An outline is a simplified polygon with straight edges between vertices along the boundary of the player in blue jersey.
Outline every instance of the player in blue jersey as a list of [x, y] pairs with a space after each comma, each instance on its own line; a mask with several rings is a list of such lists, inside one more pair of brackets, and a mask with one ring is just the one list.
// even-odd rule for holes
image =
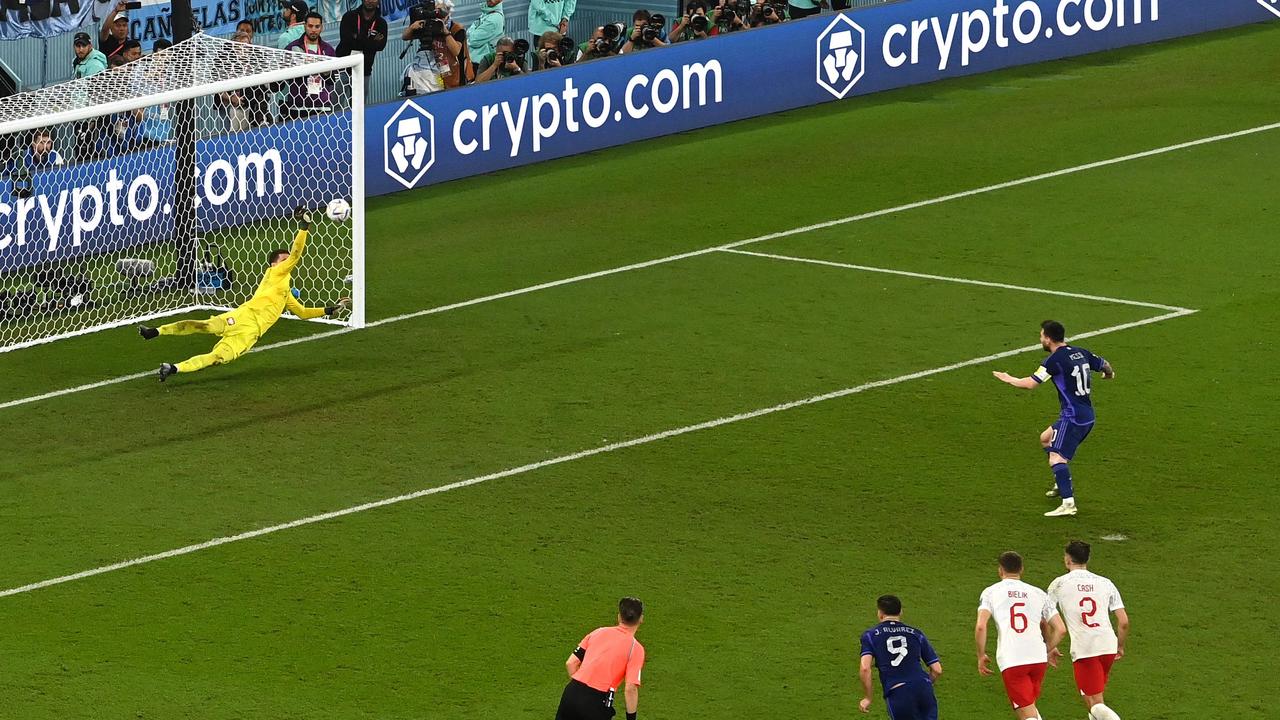
[[873, 684], [871, 670], [873, 663], [878, 670], [888, 712], [891, 720], [938, 720], [938, 706], [933, 691], [933, 682], [943, 673], [939, 658], [922, 631], [901, 622], [902, 605], [900, 599], [892, 595], [885, 595], [877, 598], [877, 615], [880, 622], [862, 634], [860, 667], [859, 674], [865, 694], [858, 706], [863, 713], [871, 711]]
[[1068, 463], [1094, 426], [1095, 416], [1091, 400], [1091, 380], [1093, 372], [1101, 372], [1105, 379], [1115, 378], [1114, 369], [1107, 361], [1086, 349], [1068, 345], [1065, 341], [1065, 329], [1061, 323], [1047, 319], [1041, 324], [1040, 341], [1049, 356], [1033, 375], [1020, 379], [1004, 372], [993, 372], [996, 378], [1015, 387], [1032, 389], [1051, 379], [1057, 390], [1061, 411], [1058, 420], [1041, 433], [1040, 439], [1055, 479], [1055, 486], [1046, 495], [1061, 497], [1061, 506], [1044, 514], [1048, 517], [1075, 516], [1077, 511], [1071, 475]]

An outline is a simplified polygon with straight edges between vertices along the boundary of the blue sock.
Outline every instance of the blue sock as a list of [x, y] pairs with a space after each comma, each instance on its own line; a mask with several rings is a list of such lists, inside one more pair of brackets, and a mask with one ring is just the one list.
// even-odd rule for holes
[[1060, 496], [1064, 500], [1073, 499], [1073, 490], [1071, 474], [1067, 463], [1058, 463], [1051, 466]]

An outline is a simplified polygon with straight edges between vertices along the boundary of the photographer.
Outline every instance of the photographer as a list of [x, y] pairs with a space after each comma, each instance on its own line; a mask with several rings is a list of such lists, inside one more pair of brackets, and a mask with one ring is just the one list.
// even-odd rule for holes
[[574, 62], [577, 58], [578, 49], [574, 40], [555, 31], [548, 31], [541, 36], [540, 45], [536, 52], [536, 69], [546, 69], [563, 66]]
[[[617, 46], [616, 39], [621, 36], [622, 30], [626, 28], [619, 23], [612, 25], [597, 27], [593, 33], [590, 39], [580, 45], [576, 62], [592, 60], [613, 56], [617, 54]], [[609, 36], [608, 30], [612, 30], [612, 40]]]
[[635, 12], [633, 16], [634, 23], [631, 34], [620, 50], [620, 54], [624, 54], [645, 48], [666, 46], [665, 18], [661, 15], [651, 14], [647, 9], [640, 9]]
[[748, 0], [721, 0], [719, 5], [713, 10], [712, 19], [714, 25], [711, 34], [718, 35], [747, 29], [747, 19], [751, 12], [751, 6]]
[[751, 6], [751, 12], [749, 16], [749, 26], [754, 28], [777, 24], [787, 19], [787, 6], [778, 0], [757, 0], [755, 5]]
[[[364, 73], [366, 80], [371, 76], [376, 55], [385, 48], [387, 40], [387, 23], [380, 13], [380, 0], [363, 0], [361, 7], [349, 11], [342, 16], [340, 26], [340, 39], [336, 51], [338, 57], [345, 57], [356, 51], [364, 53]], [[366, 82], [365, 87], [367, 93], [371, 83]]]
[[460, 86], [474, 80], [474, 72], [467, 53], [467, 36], [465, 27], [453, 21], [451, 17], [453, 6], [452, 0], [428, 0], [410, 9], [411, 23], [403, 30], [402, 39], [406, 41], [417, 40], [418, 46], [414, 61], [405, 68], [402, 93], [406, 95], [426, 94]]
[[710, 18], [707, 14], [707, 4], [702, 0], [692, 0], [686, 6], [684, 15], [680, 18], [670, 34], [670, 42], [673, 43], [704, 39], [710, 36], [712, 29], [712, 23]]
[[493, 56], [487, 59], [485, 70], [477, 75], [476, 82], [482, 82], [514, 76], [525, 72], [524, 64], [527, 51], [521, 53], [516, 41], [509, 37], [503, 37], [497, 41]]
[[495, 56], [496, 46], [500, 39], [505, 38], [505, 19], [502, 0], [487, 0], [478, 19], [469, 26], [467, 32], [469, 54], [478, 67], [487, 69]]

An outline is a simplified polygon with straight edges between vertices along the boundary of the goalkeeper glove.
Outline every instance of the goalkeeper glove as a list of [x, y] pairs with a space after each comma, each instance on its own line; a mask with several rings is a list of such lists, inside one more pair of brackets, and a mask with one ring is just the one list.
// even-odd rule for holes
[[328, 316], [332, 316], [339, 311], [345, 309], [350, 305], [350, 298], [342, 298], [338, 303], [326, 306], [325, 313]]
[[311, 220], [311, 212], [304, 206], [300, 206], [294, 210], [294, 217], [298, 222], [298, 226], [300, 230], [309, 231]]

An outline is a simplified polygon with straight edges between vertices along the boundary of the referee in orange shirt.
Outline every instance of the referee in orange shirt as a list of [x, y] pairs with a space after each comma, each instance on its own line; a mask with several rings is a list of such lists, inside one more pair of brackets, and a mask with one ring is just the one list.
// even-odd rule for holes
[[607, 720], [615, 715], [614, 695], [619, 685], [626, 683], [624, 694], [627, 720], [636, 720], [641, 672], [645, 659], [645, 649], [635, 638], [635, 634], [643, 620], [643, 604], [638, 598], [624, 597], [619, 601], [618, 622], [616, 626], [598, 628], [585, 636], [566, 662], [566, 669], [571, 679], [564, 690], [556, 715], [556, 720]]

